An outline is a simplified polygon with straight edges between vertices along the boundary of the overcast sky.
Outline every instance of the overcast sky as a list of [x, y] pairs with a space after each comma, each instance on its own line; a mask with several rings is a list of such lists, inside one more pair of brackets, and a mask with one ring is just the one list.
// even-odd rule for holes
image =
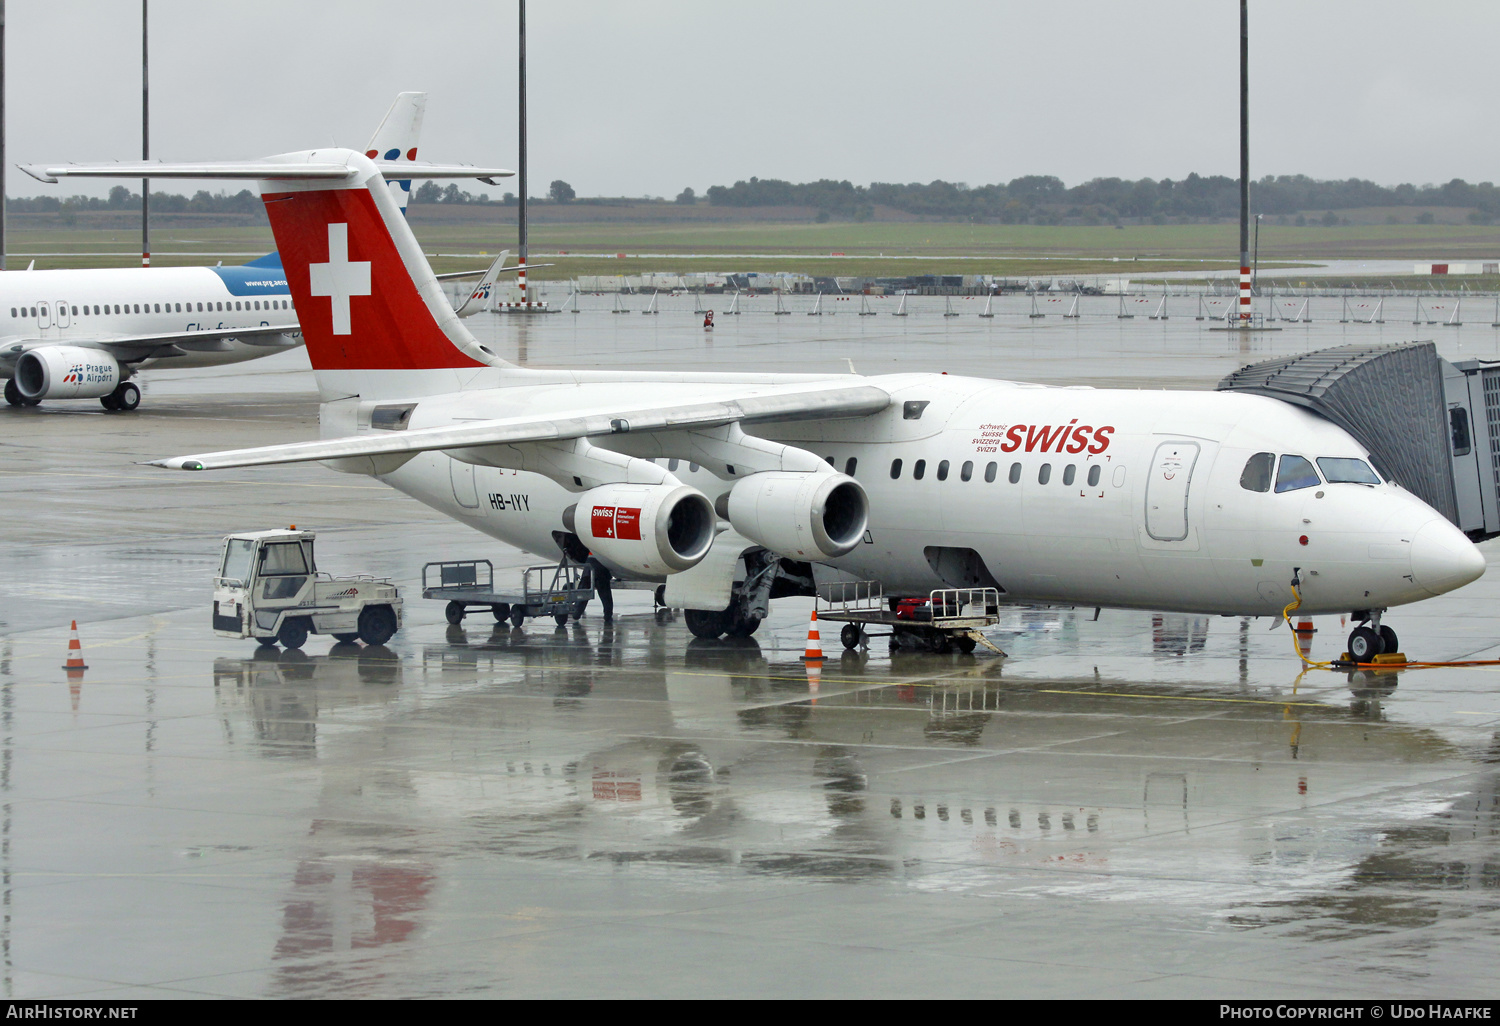
[[[749, 177], [989, 183], [1027, 174], [1055, 174], [1070, 185], [1097, 176], [1180, 178], [1192, 171], [1237, 175], [1237, 1], [1233, 0], [942, 0], [921, 4], [883, 0], [762, 0], [731, 4], [681, 0], [533, 0], [528, 4], [531, 194], [562, 177], [582, 195], [670, 195]], [[152, 157], [223, 160], [337, 143], [362, 148], [397, 91], [418, 89], [431, 94], [421, 151], [428, 158], [513, 167], [516, 159], [516, 0], [319, 0], [151, 0]], [[1500, 4], [1490, 0], [1251, 0], [1252, 174], [1305, 173], [1319, 178], [1365, 177], [1384, 183], [1497, 180], [1493, 50], [1500, 38]], [[10, 163], [138, 158], [140, 154], [140, 6], [138, 0], [11, 0], [5, 5]], [[7, 189], [22, 196], [48, 189], [10, 169]]]

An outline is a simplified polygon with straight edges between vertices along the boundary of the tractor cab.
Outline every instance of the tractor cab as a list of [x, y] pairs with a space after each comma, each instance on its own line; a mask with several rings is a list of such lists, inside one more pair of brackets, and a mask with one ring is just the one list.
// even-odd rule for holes
[[383, 645], [400, 627], [401, 600], [394, 585], [367, 575], [337, 578], [317, 572], [314, 551], [315, 533], [294, 528], [234, 534], [225, 536], [214, 594], [213, 629], [221, 636], [240, 638], [254, 637], [264, 645], [281, 644], [288, 648], [300, 648], [310, 633], [331, 633], [340, 643], [361, 640], [370, 645]]

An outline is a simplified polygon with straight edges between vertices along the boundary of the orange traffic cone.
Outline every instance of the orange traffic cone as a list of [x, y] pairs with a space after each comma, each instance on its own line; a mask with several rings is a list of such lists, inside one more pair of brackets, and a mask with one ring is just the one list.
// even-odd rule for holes
[[1313, 636], [1316, 632], [1313, 623], [1310, 619], [1302, 619], [1298, 624], [1295, 630], [1298, 651], [1305, 657], [1310, 656]]
[[820, 664], [824, 657], [821, 645], [816, 608], [811, 615], [805, 650], [803, 660], [817, 660]]
[[71, 622], [71, 636], [69, 641], [66, 661], [63, 668], [71, 673], [81, 672], [89, 667], [84, 663], [81, 651], [81, 647], [76, 620]]

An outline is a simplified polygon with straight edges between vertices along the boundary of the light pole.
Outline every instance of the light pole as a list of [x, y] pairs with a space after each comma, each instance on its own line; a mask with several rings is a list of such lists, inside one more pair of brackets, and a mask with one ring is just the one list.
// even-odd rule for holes
[[[149, 125], [148, 0], [142, 0], [142, 161], [149, 160]], [[149, 220], [149, 178], [142, 178], [142, 267], [150, 267]]]

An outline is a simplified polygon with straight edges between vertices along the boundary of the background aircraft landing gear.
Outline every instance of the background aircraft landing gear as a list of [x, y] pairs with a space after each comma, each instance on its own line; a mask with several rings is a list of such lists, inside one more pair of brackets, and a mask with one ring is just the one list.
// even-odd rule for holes
[[4, 391], [5, 400], [10, 406], [25, 407], [33, 407], [39, 405], [40, 400], [27, 398], [21, 394], [18, 387], [13, 379], [7, 379]]
[[128, 412], [137, 409], [141, 400], [141, 394], [139, 388], [133, 382], [123, 381], [109, 395], [101, 397], [99, 401], [105, 410]]

